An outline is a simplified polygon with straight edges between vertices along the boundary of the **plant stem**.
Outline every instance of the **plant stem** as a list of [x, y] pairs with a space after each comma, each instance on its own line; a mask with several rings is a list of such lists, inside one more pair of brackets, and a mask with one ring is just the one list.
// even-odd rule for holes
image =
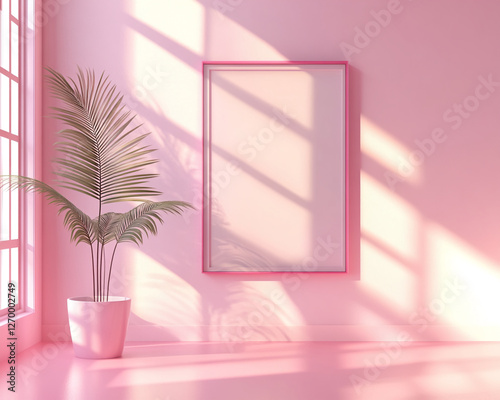
[[104, 246], [104, 242], [101, 247], [101, 254], [102, 278], [102, 282], [101, 280], [102, 286], [101, 290], [102, 296], [102, 301], [108, 301], [105, 298], [106, 293], [104, 289], [106, 286], [106, 252]]
[[97, 243], [96, 258], [96, 300], [94, 301], [99, 301], [99, 291], [100, 283], [99, 264], [99, 242]]
[[96, 290], [95, 271], [95, 264], [94, 257], [93, 246], [91, 242], [89, 246], [90, 248], [91, 257], [92, 267], [92, 280], [93, 296], [93, 300], [96, 301]]
[[106, 295], [107, 295], [106, 299], [108, 302], [109, 296], [109, 288], [111, 276], [111, 273], [115, 255], [118, 244], [118, 242], [117, 241], [114, 247], [110, 263], [109, 271], [108, 275], [108, 279]]
[[101, 287], [102, 283], [101, 282], [102, 268], [100, 254], [100, 228], [101, 214], [102, 208], [101, 199], [99, 195], [99, 201], [97, 230], [97, 234], [96, 238], [97, 242], [97, 253], [96, 257], [97, 265], [97, 271], [99, 279], [98, 278], [98, 283], [97, 287], [98, 291], [98, 301], [101, 301]]

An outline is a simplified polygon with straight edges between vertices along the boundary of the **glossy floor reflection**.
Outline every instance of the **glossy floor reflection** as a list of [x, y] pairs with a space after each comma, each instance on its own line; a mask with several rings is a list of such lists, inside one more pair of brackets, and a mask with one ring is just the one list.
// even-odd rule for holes
[[[89, 360], [74, 358], [70, 343], [41, 343], [17, 355], [16, 394], [8, 393], [6, 380], [2, 378], [1, 399], [44, 400], [234, 400], [254, 399], [259, 400], [352, 400], [356, 399], [385, 400], [467, 399], [474, 400], [500, 400], [500, 342], [460, 342], [452, 343], [306, 342], [197, 343], [192, 342], [146, 343], [127, 343], [123, 358], [107, 360]], [[3, 377], [7, 365], [3, 362], [1, 370]]]

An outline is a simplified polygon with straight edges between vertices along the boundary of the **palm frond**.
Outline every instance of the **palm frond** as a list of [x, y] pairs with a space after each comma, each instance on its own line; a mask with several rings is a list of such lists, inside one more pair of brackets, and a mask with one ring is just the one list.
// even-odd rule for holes
[[121, 214], [113, 212], [109, 212], [97, 217], [93, 219], [93, 224], [98, 227], [99, 236], [99, 240], [102, 245], [105, 245], [114, 240], [113, 229], [115, 225]]
[[180, 201], [167, 201], [153, 202], [149, 201], [141, 204], [126, 213], [116, 215], [114, 223], [110, 232], [117, 243], [128, 242], [132, 242], [138, 244], [143, 244], [143, 233], [147, 236], [150, 234], [156, 235], [157, 231], [157, 223], [164, 223], [160, 213], [181, 214], [184, 209], [193, 207], [188, 203]]
[[[157, 176], [144, 170], [158, 160], [148, 157], [154, 150], [142, 142], [149, 134], [136, 134], [140, 126], [133, 126], [134, 116], [125, 109], [122, 96], [104, 73], [97, 77], [92, 70], [83, 71], [79, 68], [75, 79], [68, 78], [48, 67], [46, 77], [51, 94], [61, 103], [52, 108], [54, 117], [63, 122], [64, 128], [60, 133], [56, 148], [61, 155], [55, 161], [57, 166], [58, 186], [79, 192], [96, 200], [98, 213], [96, 218], [92, 219], [53, 187], [36, 179], [20, 176], [0, 176], [0, 189], [40, 193], [51, 203], [57, 206], [59, 214], [64, 214], [64, 225], [70, 232], [72, 242], [89, 244], [92, 267], [92, 277], [93, 297], [95, 301], [104, 301], [108, 297], [113, 262], [118, 244], [124, 242], [143, 243], [144, 235], [157, 234], [159, 223], [163, 223], [162, 214], [180, 214], [187, 208], [193, 208], [189, 203], [178, 201], [168, 201], [152, 202], [145, 199], [162, 193], [148, 185], [148, 181]], [[120, 201], [141, 201], [140, 205], [123, 214], [111, 212], [103, 213], [102, 205]], [[106, 270], [106, 244], [115, 241], [108, 270]]]
[[56, 173], [59, 177], [59, 185], [85, 194], [99, 200], [103, 204], [121, 201], [143, 201], [146, 197], [160, 195], [158, 191], [147, 185], [148, 180], [158, 175], [150, 173], [143, 173], [144, 168], [158, 161], [145, 157], [155, 150], [139, 144], [147, 135], [131, 136], [140, 126], [131, 127], [134, 116], [124, 109], [123, 98], [118, 92], [115, 85], [111, 84], [107, 76], [101, 75], [97, 78], [94, 72], [78, 70], [76, 81], [69, 79], [52, 69], [47, 68], [48, 73], [47, 78], [52, 95], [61, 101], [62, 105], [53, 108], [53, 117], [62, 121], [67, 126], [59, 133], [61, 140], [56, 143], [57, 150], [66, 157], [54, 160], [61, 167]]
[[76, 242], [76, 244], [83, 243], [91, 245], [95, 241], [96, 231], [96, 227], [91, 218], [55, 189], [41, 181], [32, 178], [21, 176], [0, 176], [0, 189], [14, 190], [19, 189], [29, 192], [39, 193], [46, 197], [50, 204], [55, 204], [58, 208], [58, 214], [64, 214], [64, 226], [67, 227], [71, 235], [71, 240]]

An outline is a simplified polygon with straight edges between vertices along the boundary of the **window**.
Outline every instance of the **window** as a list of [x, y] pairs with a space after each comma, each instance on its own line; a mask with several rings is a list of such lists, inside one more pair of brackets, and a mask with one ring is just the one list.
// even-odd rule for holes
[[[33, 58], [28, 52], [32, 49], [33, 29], [26, 24], [27, 16], [33, 13], [33, 0], [0, 0], [0, 175], [33, 175], [33, 154], [29, 154], [27, 148], [33, 148], [32, 143], [34, 121], [28, 121], [28, 116], [33, 120], [32, 106], [34, 101], [27, 98], [28, 92], [32, 92], [29, 87], [32, 82]], [[32, 196], [27, 196], [17, 191], [0, 191], [0, 316], [5, 315], [8, 307], [8, 295], [9, 283], [15, 284], [15, 302], [18, 309], [25, 304], [27, 284], [24, 280], [25, 264], [28, 258], [27, 250], [32, 231], [28, 225], [34, 210], [27, 210], [32, 204]]]

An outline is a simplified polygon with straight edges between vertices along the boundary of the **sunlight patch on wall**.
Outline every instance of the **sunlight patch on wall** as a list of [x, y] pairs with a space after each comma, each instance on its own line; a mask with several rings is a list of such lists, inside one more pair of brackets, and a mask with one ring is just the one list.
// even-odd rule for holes
[[203, 34], [205, 14], [205, 8], [202, 3], [195, 1], [153, 2], [135, 0], [131, 2], [129, 14], [135, 18], [143, 24], [174, 41], [180, 46], [191, 52], [199, 55], [203, 54], [204, 38]]
[[[245, 26], [238, 23], [237, 20], [239, 9], [235, 8], [233, 12], [225, 14], [214, 8], [206, 6], [207, 26], [206, 36], [211, 39], [206, 41], [205, 55], [207, 59], [216, 60], [227, 60], [227, 54], [231, 54], [233, 60], [285, 60], [289, 59], [269, 43], [271, 42]], [[279, 21], [275, 21], [276, 29], [278, 29]], [[219, 3], [228, 3], [226, 0]], [[217, 4], [216, 0], [213, 4]]]
[[[290, 326], [292, 333], [294, 327], [307, 325], [300, 309], [290, 297], [290, 290], [296, 291], [300, 290], [301, 280], [298, 275], [280, 274], [280, 281], [262, 281], [233, 283], [227, 286], [224, 301], [220, 306], [210, 308], [210, 325], [212, 329], [209, 335], [209, 340], [226, 342], [230, 348], [235, 343], [245, 341], [290, 341]], [[284, 282], [291, 286], [287, 288], [284, 287]]]
[[151, 324], [164, 326], [168, 325], [183, 326], [199, 325], [201, 320], [201, 296], [191, 285], [169, 270], [167, 266], [160, 263], [138, 249], [130, 248], [127, 252], [127, 257], [130, 273], [134, 278], [130, 283], [130, 296], [133, 300], [131, 305], [132, 313]]
[[[361, 265], [370, 266], [363, 269], [362, 287], [369, 295], [374, 297], [375, 301], [370, 303], [369, 311], [371, 311], [372, 319], [377, 319], [381, 322], [393, 324], [395, 319], [399, 318], [402, 324], [407, 323], [408, 317], [415, 309], [416, 290], [418, 283], [418, 279], [409, 267], [398, 260], [392, 257], [383, 249], [368, 240], [361, 238]], [[387, 311], [390, 315], [384, 315]]]
[[[166, 131], [170, 124], [182, 129], [183, 133], [196, 137], [200, 137], [201, 113], [201, 101], [193, 105], [191, 93], [201, 93], [201, 63], [204, 41], [204, 9], [202, 5], [193, 1], [178, 2], [174, 4], [163, 2], [152, 4], [136, 1], [131, 9], [127, 20], [126, 41], [126, 71], [131, 98], [128, 102], [132, 109], [139, 109], [141, 117], [148, 119], [149, 123], [156, 125], [158, 131], [153, 133], [160, 143], [163, 135], [172, 134], [172, 128]], [[149, 110], [140, 110], [143, 106]], [[150, 109], [154, 113], [147, 113]]]
[[384, 184], [362, 171], [361, 176], [361, 202], [360, 206], [362, 235], [366, 236], [383, 247], [388, 251], [408, 262], [413, 263], [417, 261], [421, 248], [419, 233], [421, 229], [421, 216], [412, 206], [391, 191]]
[[422, 175], [420, 169], [411, 167], [411, 173], [406, 172], [408, 161], [407, 159], [412, 150], [400, 142], [392, 135], [389, 134], [366, 117], [362, 115], [360, 123], [361, 138], [360, 145], [362, 153], [366, 154], [385, 168], [387, 173], [396, 174], [400, 179], [410, 183], [417, 184], [422, 180]]
[[458, 325], [470, 325], [470, 332], [479, 339], [481, 331], [480, 325], [500, 325], [500, 314], [497, 309], [500, 302], [500, 267], [495, 263], [473, 248], [465, 241], [443, 227], [434, 223], [429, 223], [426, 230], [427, 266], [431, 277], [428, 296], [430, 299], [442, 297], [445, 289], [448, 303], [440, 318], [444, 321]]
[[[290, 297], [282, 283], [273, 281], [267, 282], [259, 281], [257, 282], [243, 282], [231, 285], [227, 287], [227, 294], [224, 299], [224, 306], [211, 310], [211, 324], [223, 326], [243, 326], [249, 329], [267, 326], [300, 326], [305, 324], [304, 318], [299, 308]], [[300, 290], [300, 287], [294, 285], [295, 290]]]

